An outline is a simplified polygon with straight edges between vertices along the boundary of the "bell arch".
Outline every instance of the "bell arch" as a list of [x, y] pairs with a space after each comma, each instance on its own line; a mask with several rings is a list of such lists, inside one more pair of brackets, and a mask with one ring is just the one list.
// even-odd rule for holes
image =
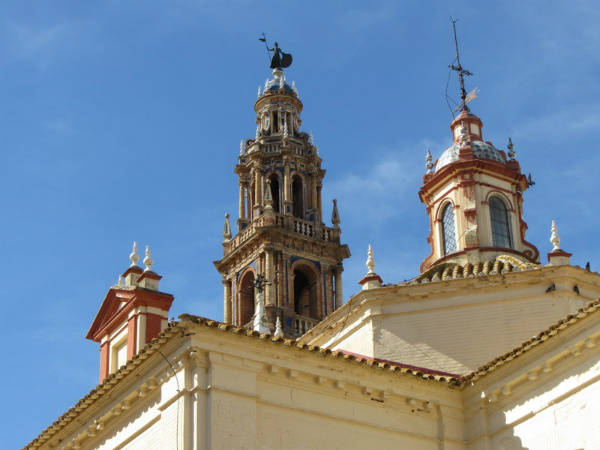
[[281, 198], [280, 177], [276, 172], [272, 172], [267, 178], [270, 182], [271, 195], [272, 195], [273, 208], [276, 213], [281, 213]]
[[292, 200], [293, 204], [292, 208], [293, 216], [300, 219], [305, 220], [304, 194], [304, 181], [302, 177], [297, 173], [292, 176], [291, 190], [292, 192]]
[[242, 326], [250, 322], [254, 316], [255, 310], [255, 301], [254, 299], [255, 295], [254, 288], [255, 272], [253, 268], [249, 267], [242, 274], [239, 279], [237, 292], [238, 300], [238, 323], [242, 324]]
[[319, 319], [321, 315], [321, 286], [320, 273], [312, 264], [305, 261], [299, 261], [292, 266], [292, 287], [294, 312], [299, 315], [315, 319]]

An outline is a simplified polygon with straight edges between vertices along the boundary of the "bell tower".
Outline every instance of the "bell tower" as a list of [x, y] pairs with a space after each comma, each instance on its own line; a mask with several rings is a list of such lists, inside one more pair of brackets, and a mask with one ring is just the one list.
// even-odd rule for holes
[[284, 335], [295, 337], [302, 335], [325, 317], [341, 306], [343, 301], [342, 278], [342, 260], [350, 256], [348, 246], [340, 243], [341, 228], [337, 205], [334, 199], [330, 228], [323, 223], [322, 186], [325, 171], [321, 167], [322, 160], [310, 135], [300, 130], [303, 105], [299, 98], [295, 83], [288, 84], [280, 63], [287, 55], [291, 65], [291, 56], [284, 54], [282, 59], [272, 59], [273, 79], [268, 79], [254, 106], [257, 126], [255, 138], [242, 141], [236, 171], [239, 184], [239, 207], [236, 233], [233, 237], [228, 214], [225, 221], [222, 259], [213, 263], [221, 274], [224, 287], [224, 321], [240, 326], [250, 326], [257, 311], [254, 294], [257, 280], [264, 286], [264, 307], [270, 332], [274, 333], [279, 318]]

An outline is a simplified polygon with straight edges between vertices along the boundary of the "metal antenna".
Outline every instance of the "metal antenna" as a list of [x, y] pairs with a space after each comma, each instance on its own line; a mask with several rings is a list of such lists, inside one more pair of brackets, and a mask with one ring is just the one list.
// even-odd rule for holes
[[455, 24], [459, 20], [452, 17], [451, 18], [453, 25], [454, 36], [456, 51], [456, 65], [451, 65], [448, 67], [458, 73], [461, 95], [461, 103], [459, 107], [461, 111], [470, 111], [467, 105], [467, 95], [464, 84], [464, 75], [470, 76], [474, 74], [462, 68], [459, 57], [459, 49], [457, 39], [456, 28]]

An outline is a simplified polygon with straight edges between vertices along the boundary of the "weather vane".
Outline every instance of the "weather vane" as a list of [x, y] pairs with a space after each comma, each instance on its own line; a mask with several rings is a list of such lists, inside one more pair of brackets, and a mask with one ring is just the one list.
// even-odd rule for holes
[[461, 65], [459, 55], [459, 50], [457, 38], [456, 27], [456, 22], [459, 20], [452, 17], [451, 18], [453, 26], [454, 37], [456, 52], [456, 65], [451, 65], [448, 67], [458, 73], [460, 89], [461, 93], [461, 101], [457, 108], [452, 112], [454, 113], [459, 110], [468, 112], [470, 111], [467, 105], [472, 100], [477, 97], [478, 88], [476, 88], [468, 94], [466, 92], [464, 82], [464, 75], [469, 76], [473, 75], [471, 72], [465, 69]]
[[[287, 53], [282, 52], [276, 41], [273, 48], [269, 48], [266, 38], [266, 35], [263, 31], [261, 39], [260, 37], [258, 41], [264, 42], [267, 50], [270, 63], [270, 68], [275, 69], [281, 69], [289, 67], [292, 63], [292, 55]], [[273, 52], [273, 55], [270, 53]]]

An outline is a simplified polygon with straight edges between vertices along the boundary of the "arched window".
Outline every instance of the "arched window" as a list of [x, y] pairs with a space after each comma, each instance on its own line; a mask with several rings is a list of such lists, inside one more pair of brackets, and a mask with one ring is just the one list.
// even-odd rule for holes
[[456, 252], [457, 250], [456, 230], [455, 223], [454, 207], [453, 207], [452, 203], [448, 203], [444, 208], [442, 214], [442, 231], [444, 246], [444, 255]]
[[508, 248], [512, 247], [510, 232], [509, 219], [508, 212], [505, 203], [497, 197], [491, 197], [489, 200], [489, 205], [491, 225], [492, 235], [492, 245], [495, 247]]
[[244, 326], [250, 322], [253, 318], [255, 308], [254, 301], [255, 303], [254, 294], [254, 273], [249, 269], [243, 276], [239, 283], [238, 291], [239, 301], [239, 307], [238, 311], [239, 317], [239, 325]]
[[293, 213], [294, 217], [301, 219], [305, 219], [304, 208], [304, 195], [302, 178], [298, 175], [295, 175], [292, 180], [292, 193], [293, 209]]
[[271, 192], [273, 204], [273, 208], [276, 213], [280, 213], [280, 194], [279, 179], [276, 174], [272, 174], [269, 176]]
[[294, 309], [296, 314], [307, 317], [318, 318], [317, 282], [314, 278], [314, 274], [304, 268], [298, 268], [293, 271], [294, 276], [293, 280], [294, 292]]

